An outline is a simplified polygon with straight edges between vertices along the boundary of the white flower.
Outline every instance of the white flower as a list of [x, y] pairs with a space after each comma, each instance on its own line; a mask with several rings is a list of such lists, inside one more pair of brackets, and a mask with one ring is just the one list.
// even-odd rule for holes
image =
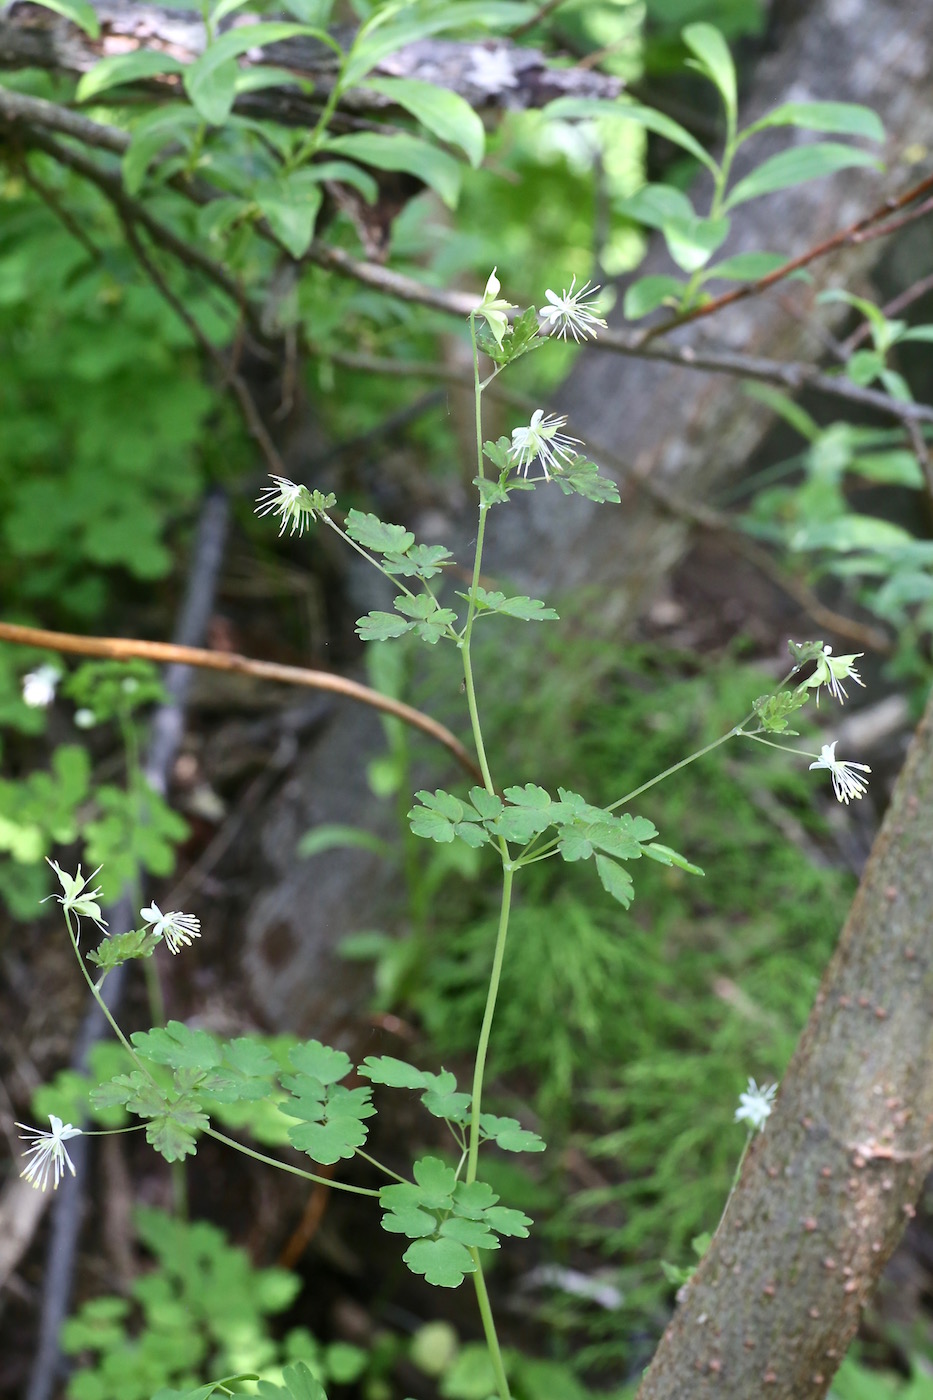
[[831, 645], [823, 646], [823, 653], [817, 658], [815, 671], [803, 684], [808, 688], [817, 688], [817, 703], [819, 703], [819, 687], [825, 685], [832, 697], [843, 705], [848, 694], [841, 682], [849, 678], [864, 689], [864, 683], [852, 664], [864, 653], [833, 657]]
[[[46, 899], [55, 899], [61, 904], [66, 914], [74, 913], [78, 921], [81, 916], [90, 918], [103, 932], [107, 931], [106, 921], [102, 918], [100, 905], [96, 902], [103, 892], [100, 888], [90, 890], [86, 888], [103, 867], [99, 866], [88, 878], [83, 877], [80, 864], [74, 877], [63, 871], [55, 861], [46, 858], [47, 862], [55, 871], [64, 891], [63, 895], [50, 895]], [[78, 922], [76, 941], [80, 933], [80, 923]]]
[[57, 685], [61, 677], [61, 671], [52, 664], [43, 664], [36, 670], [25, 675], [22, 679], [22, 697], [25, 704], [33, 708], [46, 708], [51, 704], [55, 696]]
[[566, 338], [568, 331], [577, 342], [588, 336], [596, 336], [596, 326], [606, 327], [606, 320], [597, 316], [584, 303], [592, 300], [599, 290], [598, 285], [591, 288], [588, 281], [578, 291], [574, 291], [575, 275], [569, 289], [558, 295], [548, 289], [545, 294], [550, 305], [540, 308], [539, 315], [545, 321], [547, 333], [555, 333], [561, 338]]
[[200, 937], [200, 920], [195, 916], [174, 911], [164, 914], [154, 902], [149, 908], [140, 911], [141, 918], [147, 923], [152, 925], [152, 932], [156, 937], [163, 937], [172, 955], [177, 953], [181, 946], [190, 944], [194, 938]]
[[57, 1189], [66, 1166], [74, 1177], [75, 1169], [64, 1143], [70, 1138], [80, 1135], [83, 1130], [63, 1123], [61, 1119], [50, 1113], [49, 1118], [51, 1130], [33, 1129], [24, 1124], [16, 1123], [17, 1127], [24, 1129], [20, 1136], [26, 1141], [31, 1143], [24, 1155], [32, 1159], [20, 1174], [35, 1188], [44, 1191], [49, 1183], [49, 1177], [53, 1174], [52, 1188]]
[[536, 458], [540, 459], [546, 481], [550, 479], [549, 471], [561, 471], [563, 464], [561, 460], [570, 465], [577, 455], [572, 445], [581, 441], [557, 431], [567, 424], [567, 416], [545, 415], [543, 410], [536, 410], [533, 414], [529, 425], [512, 430], [512, 444], [508, 454], [513, 464], [526, 476], [530, 465]]
[[272, 475], [271, 480], [275, 484], [264, 488], [257, 499], [256, 514], [261, 517], [267, 514], [279, 514], [281, 518], [280, 537], [284, 532], [287, 525], [291, 525], [290, 533], [303, 534], [304, 528], [315, 515], [307, 488], [283, 477]]
[[475, 314], [484, 317], [497, 344], [501, 349], [504, 336], [509, 327], [508, 313], [517, 308], [506, 300], [499, 298], [500, 284], [494, 268], [487, 281], [483, 298]]
[[79, 728], [86, 729], [93, 727], [96, 723], [96, 716], [92, 710], [87, 708], [80, 708], [75, 712], [74, 719], [75, 726]]
[[773, 1084], [759, 1088], [753, 1078], [749, 1078], [746, 1090], [739, 1095], [739, 1107], [734, 1114], [734, 1121], [747, 1123], [751, 1132], [763, 1130], [766, 1122], [772, 1111], [772, 1104], [778, 1085]]
[[822, 745], [820, 758], [809, 765], [810, 770], [824, 767], [830, 771], [835, 795], [838, 801], [848, 804], [850, 798], [861, 798], [867, 790], [867, 781], [858, 776], [855, 770], [871, 773], [869, 765], [836, 760], [835, 756], [836, 740], [832, 744]]

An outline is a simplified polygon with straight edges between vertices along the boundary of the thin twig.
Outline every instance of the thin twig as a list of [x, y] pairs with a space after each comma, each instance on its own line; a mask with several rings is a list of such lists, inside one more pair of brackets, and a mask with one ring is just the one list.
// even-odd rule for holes
[[97, 264], [101, 261], [102, 253], [79, 222], [62, 203], [57, 194], [41, 180], [30, 167], [28, 160], [24, 159], [18, 164], [18, 170], [24, 181], [46, 205], [67, 231], [84, 249], [93, 263]]
[[[897, 316], [918, 300], [933, 290], [933, 272], [913, 283], [881, 308], [884, 316], [889, 319]], [[865, 319], [846, 340], [840, 343], [839, 349], [843, 359], [847, 359], [871, 334], [871, 324]]]
[[154, 261], [143, 246], [132, 221], [124, 209], [119, 208], [118, 212], [129, 245], [140, 265], [163, 299], [185, 326], [194, 341], [217, 368], [223, 383], [233, 394], [248, 432], [256, 443], [271, 474], [286, 478], [287, 470], [277, 448], [263, 422], [257, 406], [248, 386], [233, 364], [209, 338], [195, 318], [176, 295]]
[[256, 677], [262, 679], [340, 694], [392, 715], [428, 735], [444, 746], [470, 775], [479, 780], [483, 775], [459, 739], [442, 724], [413, 707], [348, 678], [331, 673], [254, 659], [235, 653], [222, 653], [194, 647], [126, 638], [86, 637], [0, 622], [0, 641], [80, 655], [109, 657], [116, 660], [147, 659], [159, 664], [179, 664]]
[[[142, 203], [126, 194], [119, 174], [109, 171], [81, 152], [64, 145], [40, 131], [31, 130], [23, 134], [24, 144], [43, 151], [59, 164], [70, 169], [97, 187], [110, 203], [134, 222], [143, 226], [156, 243], [169, 252], [185, 266], [195, 267], [224, 292], [247, 318], [251, 319], [238, 284], [219, 263], [207, 256], [197, 245], [189, 243], [152, 215]], [[3, 96], [0, 92], [0, 115], [2, 115]]]
[[916, 201], [933, 189], [933, 176], [929, 176], [898, 196], [889, 198], [872, 212], [755, 281], [747, 283], [706, 303], [649, 328], [641, 334], [646, 342], [666, 333], [675, 328], [715, 314], [724, 307], [757, 295], [794, 272], [841, 247], [859, 244], [897, 230], [905, 223], [928, 212], [928, 203], [904, 219], [893, 221], [888, 226], [876, 227], [890, 215]]
[[707, 506], [692, 502], [658, 482], [655, 477], [637, 471], [605, 445], [591, 441], [588, 445], [596, 456], [621, 474], [667, 513], [689, 524], [721, 536], [728, 546], [745, 557], [795, 601], [822, 627], [882, 655], [889, 655], [894, 647], [885, 633], [869, 624], [863, 624], [826, 606], [809, 586], [794, 577], [765, 549], [742, 532], [728, 516]]

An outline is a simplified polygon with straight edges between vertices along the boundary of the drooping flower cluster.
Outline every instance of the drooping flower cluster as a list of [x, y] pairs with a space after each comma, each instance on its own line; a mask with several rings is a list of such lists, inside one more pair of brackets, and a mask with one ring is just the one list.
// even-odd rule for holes
[[807, 688], [815, 688], [817, 692], [817, 704], [819, 704], [820, 687], [825, 686], [831, 696], [841, 704], [845, 702], [848, 693], [842, 684], [843, 680], [852, 680], [858, 685], [864, 688], [864, 684], [853, 664], [863, 653], [845, 655], [836, 657], [832, 655], [832, 647], [828, 644], [823, 647], [822, 654], [817, 658], [814, 673], [802, 684]]
[[61, 678], [61, 672], [55, 665], [43, 664], [34, 671], [22, 676], [22, 697], [25, 704], [32, 708], [47, 708], [54, 699], [57, 686]]
[[101, 865], [88, 877], [83, 877], [80, 864], [74, 877], [67, 873], [53, 860], [46, 858], [48, 863], [56, 873], [63, 890], [63, 895], [49, 895], [47, 899], [54, 899], [61, 904], [66, 916], [73, 913], [76, 918], [76, 942], [80, 934], [80, 917], [90, 918], [102, 932], [107, 933], [107, 923], [103, 918], [98, 900], [102, 893], [101, 888], [91, 889], [87, 888], [101, 870]]
[[546, 331], [563, 339], [570, 333], [577, 342], [589, 336], [597, 336], [596, 327], [606, 328], [606, 320], [595, 315], [589, 305], [600, 289], [587, 281], [578, 291], [574, 291], [576, 279], [574, 275], [569, 289], [558, 294], [548, 289], [545, 294], [549, 304], [538, 311], [545, 325]]
[[152, 926], [151, 931], [155, 936], [163, 938], [171, 953], [176, 954], [182, 946], [190, 945], [194, 939], [200, 937], [200, 920], [195, 916], [175, 911], [164, 914], [156, 904], [152, 903], [150, 907], [140, 911], [141, 918]]
[[836, 741], [822, 746], [819, 759], [809, 765], [810, 770], [824, 768], [830, 771], [835, 795], [838, 801], [847, 804], [851, 798], [860, 799], [867, 790], [867, 782], [859, 776], [857, 770], [867, 773], [872, 772], [868, 765], [839, 760], [835, 758]]
[[567, 417], [558, 415], [545, 415], [543, 410], [535, 410], [528, 426], [521, 426], [513, 430], [509, 459], [525, 477], [532, 462], [539, 459], [546, 480], [550, 480], [550, 473], [560, 471], [564, 463], [570, 465], [578, 454], [574, 447], [580, 440], [559, 432], [567, 423]]
[[57, 1189], [66, 1167], [75, 1176], [75, 1167], [64, 1144], [68, 1139], [81, 1135], [82, 1131], [50, 1113], [50, 1130], [33, 1129], [22, 1123], [15, 1124], [24, 1131], [19, 1135], [30, 1144], [23, 1155], [29, 1160], [20, 1175], [36, 1189], [44, 1191], [52, 1178], [52, 1189]]
[[777, 1084], [759, 1087], [753, 1078], [749, 1078], [746, 1090], [739, 1095], [739, 1107], [735, 1110], [734, 1121], [748, 1123], [750, 1132], [761, 1131], [772, 1111], [773, 1102], [777, 1089]]

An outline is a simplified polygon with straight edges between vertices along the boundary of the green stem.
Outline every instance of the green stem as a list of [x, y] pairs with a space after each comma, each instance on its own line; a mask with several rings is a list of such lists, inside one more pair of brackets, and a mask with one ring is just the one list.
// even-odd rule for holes
[[[476, 597], [481, 571], [488, 506], [480, 499], [479, 517], [466, 624], [459, 643], [463, 661], [465, 690], [475, 746], [486, 789], [491, 795], [495, 792], [484, 744], [476, 698], [471, 656], [471, 644], [473, 628], [476, 618]], [[484, 478], [482, 446], [482, 386], [479, 375], [479, 355], [476, 337], [475, 318], [471, 315], [470, 322], [474, 367], [474, 407], [478, 477]], [[508, 860], [508, 851], [504, 842], [499, 842], [503, 862]]]
[[378, 1199], [380, 1194], [378, 1190], [360, 1187], [321, 1176], [263, 1154], [225, 1135], [212, 1127], [208, 1126], [203, 1131], [209, 1136], [231, 1148], [260, 1162], [318, 1184], [334, 1189]]
[[472, 1276], [487, 1345], [495, 1376], [499, 1400], [511, 1400], [511, 1394], [505, 1370], [482, 1268], [479, 1250], [473, 1246], [470, 1251], [476, 1267]]
[[[150, 795], [150, 789], [143, 772], [137, 731], [130, 716], [121, 712], [118, 717], [126, 757], [127, 786], [132, 797], [135, 811], [135, 819], [139, 825], [143, 824], [145, 817], [144, 805]], [[154, 958], [146, 958], [143, 970], [152, 1025], [164, 1026], [167, 1020], [165, 1003], [159, 970]], [[142, 897], [139, 866], [135, 865], [132, 879], [132, 890], [135, 909], [140, 909]]]
[[65, 910], [66, 924], [75, 954], [85, 980], [94, 998], [118, 1040], [123, 1046], [139, 1070], [154, 1084], [155, 1082], [150, 1072], [137, 1055], [133, 1047], [124, 1034], [109, 1009], [99, 987], [89, 973], [80, 949], [77, 937], [72, 926], [70, 912]]
[[507, 939], [514, 870], [507, 862], [504, 866], [502, 892], [498, 930], [483, 1020], [477, 1048], [473, 1079], [466, 1182], [471, 1183], [476, 1179], [479, 1147], [481, 1106], [485, 1069]]
[[712, 751], [740, 733], [741, 726], [737, 726], [711, 743], [671, 766], [647, 782], [626, 794], [608, 806], [606, 810], [611, 811], [625, 804], [676, 772]]
[[367, 1153], [358, 1148], [355, 1151], [355, 1155], [368, 1163], [386, 1175], [393, 1178], [397, 1182], [408, 1185], [410, 1181], [389, 1168]]

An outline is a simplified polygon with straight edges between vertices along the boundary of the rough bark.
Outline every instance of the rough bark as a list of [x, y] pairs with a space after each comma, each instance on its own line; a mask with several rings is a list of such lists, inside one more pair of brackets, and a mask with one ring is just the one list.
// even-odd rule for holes
[[906, 760], [835, 954], [824, 977], [813, 1012], [784, 1079], [774, 1114], [750, 1152], [739, 1184], [708, 1252], [688, 1286], [639, 1392], [639, 1400], [671, 1400], [762, 1396], [782, 1400], [824, 1396], [858, 1324], [860, 1315], [911, 1215], [933, 1157], [933, 950], [930, 943], [930, 912], [933, 907], [933, 695]]

